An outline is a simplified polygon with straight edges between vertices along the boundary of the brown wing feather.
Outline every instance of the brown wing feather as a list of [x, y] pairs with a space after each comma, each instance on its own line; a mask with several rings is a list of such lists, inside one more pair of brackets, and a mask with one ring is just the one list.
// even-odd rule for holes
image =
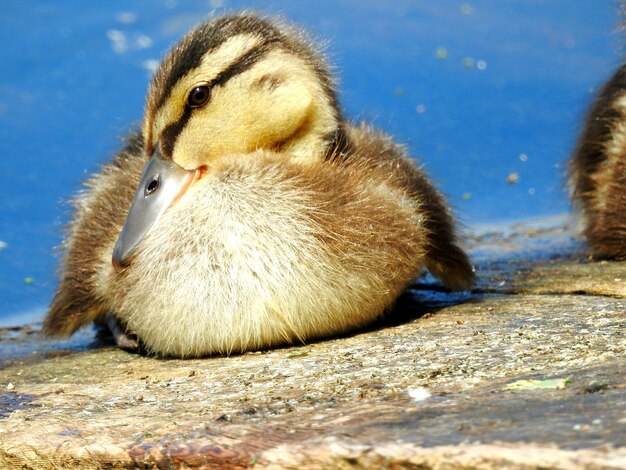
[[142, 137], [138, 132], [130, 136], [124, 149], [120, 151], [110, 164], [103, 166], [102, 171], [86, 182], [86, 188], [73, 201], [74, 208], [73, 221], [69, 224], [63, 244], [64, 256], [62, 267], [62, 279], [58, 287], [44, 323], [44, 333], [53, 336], [63, 336], [71, 334], [83, 325], [87, 324], [106, 312], [106, 301], [98, 297], [95, 288], [98, 272], [103, 263], [107, 263], [107, 254], [102, 251], [114, 242], [121, 228], [140, 176], [143, 163], [143, 150]]
[[[446, 286], [454, 290], [462, 290], [471, 288], [475, 277], [468, 257], [460, 246], [454, 225], [453, 218], [444, 198], [434, 186], [422, 169], [418, 168], [401, 147], [394, 143], [390, 137], [362, 123], [360, 126], [348, 126], [347, 130], [353, 149], [353, 155], [359, 159], [359, 163], [370, 166], [374, 177], [379, 178], [382, 182], [402, 188], [414, 202], [419, 216], [428, 234], [428, 240], [416, 240], [416, 243], [424, 244], [426, 248], [426, 264], [429, 271], [444, 282]], [[347, 158], [346, 163], [355, 161]]]

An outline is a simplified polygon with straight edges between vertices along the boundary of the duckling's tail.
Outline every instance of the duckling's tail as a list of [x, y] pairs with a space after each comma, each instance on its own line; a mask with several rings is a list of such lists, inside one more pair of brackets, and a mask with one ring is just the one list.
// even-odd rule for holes
[[455, 240], [451, 240], [442, 246], [436, 246], [428, 253], [426, 262], [428, 270], [436, 277], [440, 279], [449, 289], [455, 291], [470, 290], [475, 280], [475, 274], [472, 266], [467, 256], [463, 250], [457, 246]]
[[407, 169], [407, 173], [411, 172], [412, 178], [407, 188], [419, 205], [423, 225], [429, 235], [426, 244], [426, 266], [430, 273], [442, 281], [449, 288], [456, 291], [469, 290], [474, 283], [476, 277], [471, 263], [466, 253], [460, 246], [452, 214], [443, 195], [432, 184], [423, 170], [414, 167]]

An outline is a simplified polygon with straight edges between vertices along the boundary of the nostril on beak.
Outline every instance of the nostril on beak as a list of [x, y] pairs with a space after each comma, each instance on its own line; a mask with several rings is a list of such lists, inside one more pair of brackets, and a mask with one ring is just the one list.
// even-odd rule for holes
[[153, 225], [167, 209], [181, 197], [191, 184], [198, 171], [192, 170], [186, 170], [170, 160], [163, 160], [157, 156], [151, 158], [145, 166], [137, 189], [122, 229], [113, 252], [112, 263], [116, 272], [121, 272], [131, 264], [132, 255]]
[[148, 196], [153, 193], [159, 188], [160, 184], [160, 180], [158, 175], [155, 175], [152, 180], [149, 181], [145, 188], [145, 196]]

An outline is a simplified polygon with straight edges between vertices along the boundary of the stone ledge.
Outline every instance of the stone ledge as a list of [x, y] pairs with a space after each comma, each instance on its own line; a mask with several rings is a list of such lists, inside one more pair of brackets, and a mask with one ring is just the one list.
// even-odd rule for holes
[[[40, 340], [35, 326], [0, 330], [0, 467], [47, 468], [205, 467], [210, 468], [471, 468], [624, 468], [626, 464], [626, 345], [623, 334], [626, 304], [619, 290], [626, 263], [584, 263], [578, 254], [563, 256], [541, 256], [479, 259], [479, 293], [452, 296], [424, 283], [409, 290], [386, 320], [354, 335], [270, 351], [195, 360], [166, 360], [129, 354], [94, 341], [89, 329], [67, 344]], [[565, 388], [506, 389], [511, 384], [524, 379], [559, 379]], [[499, 270], [486, 270], [486, 261]], [[482, 239], [480, 249], [491, 249]], [[497, 243], [507, 243], [504, 234]]]
[[474, 469], [493, 468], [523, 470], [527, 469], [568, 468], [623, 469], [626, 465], [626, 448], [616, 449], [610, 448], [595, 450], [573, 451], [524, 443], [516, 444], [462, 444], [455, 446], [443, 446], [424, 448], [409, 444], [388, 443], [371, 447], [349, 443], [331, 438], [324, 440], [315, 446], [280, 446], [266, 453], [258, 460], [260, 467], [273, 470], [286, 469], [344, 468], [348, 469], [397, 468], [424, 469], [470, 468]]

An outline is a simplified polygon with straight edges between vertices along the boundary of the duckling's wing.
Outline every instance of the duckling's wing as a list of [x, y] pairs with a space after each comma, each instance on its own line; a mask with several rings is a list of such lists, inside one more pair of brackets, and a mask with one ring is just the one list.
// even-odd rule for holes
[[100, 172], [92, 176], [86, 183], [86, 188], [73, 200], [74, 210], [73, 219], [68, 226], [65, 239], [62, 246], [64, 251], [61, 280], [44, 323], [44, 333], [53, 336], [65, 336], [71, 334], [83, 325], [91, 322], [106, 314], [107, 306], [98, 294], [99, 277], [106, 270], [113, 269], [111, 265], [111, 254], [140, 177], [143, 165], [143, 148], [142, 137], [138, 132], [129, 137], [125, 147], [110, 164], [103, 166]]
[[374, 177], [380, 178], [383, 183], [402, 188], [414, 203], [416, 212], [428, 234], [428, 240], [415, 241], [425, 245], [426, 254], [425, 263], [429, 271], [451, 289], [456, 290], [470, 289], [475, 277], [469, 258], [459, 244], [452, 214], [442, 194], [438, 191], [422, 169], [418, 168], [408, 156], [402, 147], [394, 143], [391, 138], [367, 125], [362, 124], [358, 126], [346, 125], [346, 132], [352, 148], [350, 156], [345, 159], [347, 165], [352, 160], [355, 164], [368, 166]]

